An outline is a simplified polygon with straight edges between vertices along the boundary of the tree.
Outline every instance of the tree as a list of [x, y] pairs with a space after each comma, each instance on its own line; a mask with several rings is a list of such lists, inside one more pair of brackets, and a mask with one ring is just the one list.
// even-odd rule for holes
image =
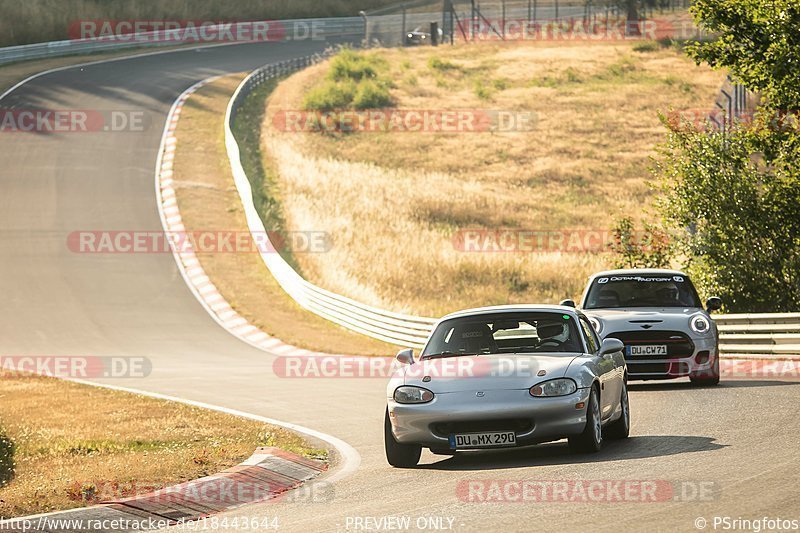
[[734, 77], [751, 90], [760, 92], [771, 108], [792, 111], [800, 110], [800, 86], [798, 74], [800, 70], [800, 3], [796, 0], [696, 0], [691, 10], [697, 22], [710, 32], [719, 36], [715, 41], [690, 44], [686, 50], [699, 63], [704, 62], [717, 69], [729, 69]]
[[738, 123], [728, 132], [702, 131], [689, 125], [663, 120], [670, 130], [660, 160], [654, 169], [664, 193], [658, 205], [665, 225], [677, 234], [676, 250], [688, 260], [688, 269], [705, 293], [722, 296], [729, 311], [752, 312], [796, 311], [800, 306], [800, 130], [796, 113], [800, 108], [800, 7], [795, 0], [697, 0], [692, 10], [697, 22], [716, 35], [716, 40], [688, 45], [688, 52], [698, 63], [705, 62], [718, 69], [729, 69], [733, 77], [751, 90], [761, 92], [762, 104], [752, 123]]
[[[704, 293], [722, 297], [727, 309], [734, 312], [761, 312], [796, 311], [800, 306], [800, 146], [797, 134], [780, 147], [768, 146], [776, 141], [770, 134], [765, 137], [762, 124], [751, 129], [742, 128], [728, 134], [717, 133], [709, 134], [688, 129], [672, 131], [663, 150], [664, 156], [656, 166], [664, 194], [658, 204], [667, 226], [674, 228], [677, 239], [675, 246], [688, 260], [688, 269]], [[768, 165], [753, 156], [770, 150], [780, 152]]]

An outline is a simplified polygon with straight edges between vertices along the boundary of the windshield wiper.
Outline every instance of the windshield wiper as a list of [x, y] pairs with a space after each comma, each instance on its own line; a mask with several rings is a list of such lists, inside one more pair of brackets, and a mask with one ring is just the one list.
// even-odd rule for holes
[[423, 360], [430, 359], [451, 357], [464, 356], [473, 356], [478, 355], [477, 353], [461, 352], [444, 351], [434, 354], [426, 355], [422, 358]]

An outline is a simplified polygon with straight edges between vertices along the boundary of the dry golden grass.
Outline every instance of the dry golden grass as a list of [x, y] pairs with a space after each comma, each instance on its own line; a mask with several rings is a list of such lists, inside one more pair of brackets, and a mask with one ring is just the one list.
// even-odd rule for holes
[[[459, 45], [452, 47], [383, 50], [376, 52], [388, 60], [396, 86], [391, 93], [398, 109], [485, 109], [535, 112], [539, 122], [531, 132], [442, 134], [414, 133], [361, 133], [342, 135], [280, 132], [271, 124], [276, 111], [301, 109], [303, 95], [318, 84], [326, 72], [326, 63], [298, 74], [281, 84], [271, 97], [262, 133], [269, 161], [278, 165], [288, 228], [314, 227], [330, 232], [334, 241], [333, 252], [298, 258], [304, 273], [323, 287], [384, 308], [436, 316], [460, 308], [501, 303], [552, 302], [580, 295], [587, 274], [610, 265], [609, 254], [545, 253], [465, 253], [454, 250], [453, 235], [461, 228], [516, 228], [536, 230], [608, 229], [616, 215], [630, 215], [641, 221], [653, 196], [647, 184], [649, 160], [665, 133], [656, 114], [671, 109], [710, 109], [725, 75], [697, 66], [673, 48], [637, 53], [632, 42], [587, 44], [548, 43]], [[446, 65], [436, 67], [432, 57]]]
[[[213, 474], [243, 461], [260, 445], [276, 446], [309, 456], [324, 457], [326, 452], [311, 448], [297, 435], [280, 428], [180, 404], [38, 376], [4, 373], [0, 379], [0, 459], [6, 446], [3, 434], [15, 445], [14, 468], [12, 480], [0, 489], [0, 519], [78, 507], [94, 502], [81, 499], [81, 488], [102, 487], [115, 483], [125, 486], [165, 486]], [[7, 477], [4, 462], [0, 461], [0, 480]]]
[[[234, 185], [224, 142], [223, 120], [227, 102], [244, 75], [231, 75], [211, 83], [192, 95], [183, 109], [176, 133], [178, 140], [174, 165], [176, 195], [186, 231], [248, 231], [240, 199]], [[359, 355], [387, 355], [397, 350], [392, 346], [351, 332], [305, 311], [282, 290], [257, 253], [200, 253], [198, 258], [206, 273], [237, 312], [263, 331], [293, 345], [318, 351]]]

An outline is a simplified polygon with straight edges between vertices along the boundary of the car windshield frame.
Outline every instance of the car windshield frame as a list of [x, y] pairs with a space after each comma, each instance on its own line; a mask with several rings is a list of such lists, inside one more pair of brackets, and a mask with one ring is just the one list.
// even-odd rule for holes
[[[559, 311], [502, 311], [494, 313], [480, 313], [458, 316], [440, 322], [434, 330], [420, 356], [421, 360], [449, 357], [492, 355], [533, 355], [542, 353], [567, 355], [585, 353], [586, 345], [575, 317], [570, 314]], [[554, 333], [551, 337], [540, 337], [539, 327], [547, 327], [547, 334]], [[496, 349], [481, 347], [481, 342], [494, 345]], [[486, 334], [491, 331], [492, 340], [488, 341]], [[565, 325], [559, 332], [558, 325]], [[515, 324], [516, 328], [505, 327]]]
[[[644, 275], [622, 274], [595, 277], [591, 282], [584, 298], [582, 308], [587, 310], [641, 308], [703, 308], [701, 300], [690, 278], [682, 274], [660, 273]], [[663, 298], [659, 299], [656, 293], [673, 287], [678, 291], [677, 298], [673, 301], [668, 301]], [[599, 303], [601, 296], [600, 292], [605, 291], [610, 291], [612, 295], [607, 296], [604, 303]], [[647, 288], [648, 294], [643, 291], [635, 296], [631, 288]], [[620, 291], [624, 289], [625, 296], [620, 297]], [[626, 297], [631, 294], [631, 298]]]

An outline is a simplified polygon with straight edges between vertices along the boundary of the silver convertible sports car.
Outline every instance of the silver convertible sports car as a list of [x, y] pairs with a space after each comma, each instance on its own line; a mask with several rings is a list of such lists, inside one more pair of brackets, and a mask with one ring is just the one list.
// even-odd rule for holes
[[388, 462], [394, 467], [412, 467], [418, 463], [423, 446], [438, 454], [450, 455], [462, 450], [523, 446], [567, 438], [572, 451], [599, 452], [604, 438], [626, 438], [629, 433], [630, 419], [627, 388], [627, 373], [621, 340], [608, 338], [602, 343], [586, 316], [574, 308], [559, 306], [526, 306], [493, 307], [468, 310], [446, 316], [438, 322], [418, 359], [407, 349], [396, 356], [402, 365], [392, 376], [387, 389], [387, 408], [385, 418], [385, 451]]
[[[602, 338], [620, 339], [625, 345], [625, 356], [631, 380], [650, 380], [689, 377], [694, 385], [715, 385], [720, 381], [719, 337], [716, 325], [710, 313], [721, 308], [720, 298], [712, 297], [707, 300], [704, 307], [689, 277], [681, 271], [648, 269], [603, 271], [591, 276], [583, 297], [581, 307]], [[561, 303], [574, 305], [573, 301], [565, 301]]]

